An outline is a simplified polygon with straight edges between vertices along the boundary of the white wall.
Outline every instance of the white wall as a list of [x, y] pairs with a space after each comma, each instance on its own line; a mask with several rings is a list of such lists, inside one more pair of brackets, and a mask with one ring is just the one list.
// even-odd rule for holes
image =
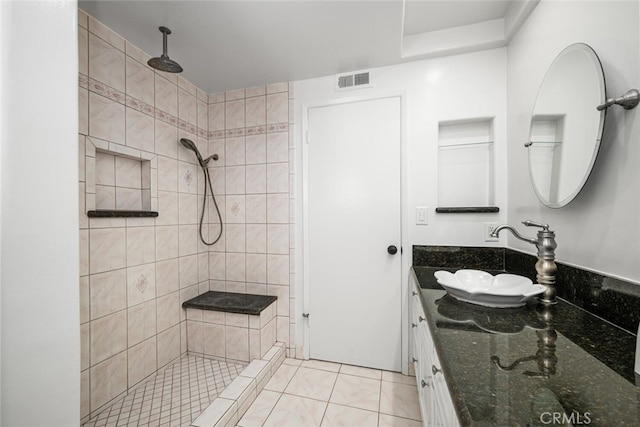
[[[346, 100], [393, 94], [405, 95], [405, 117], [407, 134], [405, 138], [405, 168], [408, 179], [406, 211], [409, 241], [404, 244], [499, 245], [484, 242], [480, 221], [499, 221], [507, 217], [502, 214], [437, 214], [433, 211], [437, 206], [437, 158], [438, 122], [481, 117], [494, 117], [496, 165], [496, 205], [506, 210], [505, 154], [506, 137], [506, 50], [501, 48], [481, 52], [413, 62], [370, 70], [372, 88], [340, 92], [334, 90], [334, 76], [295, 82], [295, 112], [297, 125], [302, 123], [302, 117], [308, 107]], [[429, 225], [416, 225], [414, 208], [418, 206], [429, 206]], [[296, 131], [296, 145], [301, 146], [303, 127], [298, 125]]]
[[[542, 0], [508, 46], [508, 101], [508, 143], [509, 223], [515, 225], [526, 219], [548, 223], [556, 233], [558, 243], [557, 256], [558, 260], [584, 268], [627, 279], [640, 282], [640, 271], [637, 266], [640, 255], [640, 126], [639, 109], [626, 111], [617, 106], [609, 109], [601, 149], [592, 174], [582, 191], [573, 202], [561, 209], [546, 208], [536, 198], [529, 179], [527, 149], [523, 148], [523, 143], [528, 140], [530, 119], [539, 86], [548, 67], [559, 52], [572, 43], [581, 42], [589, 44], [599, 56], [604, 68], [608, 97], [618, 97], [631, 88], [639, 88], [639, 14], [637, 1], [561, 1], [546, 1]], [[534, 247], [510, 237], [508, 246], [535, 254]], [[520, 225], [521, 230], [533, 236], [535, 230], [526, 230]]]
[[[403, 222], [404, 272], [405, 278], [410, 265], [412, 245], [437, 245], [500, 246], [507, 242], [485, 243], [483, 232], [484, 221], [505, 223], [507, 206], [506, 164], [506, 49], [502, 48], [475, 53], [413, 62], [370, 70], [372, 88], [335, 92], [333, 76], [296, 82], [294, 109], [296, 128], [294, 132], [297, 156], [296, 163], [296, 211], [297, 237], [296, 248], [302, 248], [302, 167], [302, 149], [306, 108], [342, 101], [400, 94], [403, 98], [403, 175], [404, 185]], [[494, 117], [495, 152], [495, 204], [502, 209], [498, 214], [436, 214], [434, 210], [437, 206], [438, 122], [478, 117]], [[296, 342], [299, 346], [303, 341], [302, 316], [303, 298], [296, 298]], [[303, 296], [302, 275], [302, 252], [298, 250], [296, 258], [296, 293]], [[415, 209], [419, 206], [429, 207], [429, 225], [415, 225]]]
[[77, 132], [78, 123], [76, 1], [51, 2], [0, 2], [2, 23], [0, 36], [2, 56], [1, 206], [1, 283], [2, 367], [1, 404], [2, 426], [74, 426], [79, 424], [80, 382], [79, 298], [78, 293], [78, 151]]

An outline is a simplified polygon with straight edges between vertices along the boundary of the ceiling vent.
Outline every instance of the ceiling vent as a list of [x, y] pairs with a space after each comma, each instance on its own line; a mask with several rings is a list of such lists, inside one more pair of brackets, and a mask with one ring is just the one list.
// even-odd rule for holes
[[340, 91], [347, 90], [363, 88], [371, 87], [370, 80], [370, 72], [360, 72], [358, 73], [353, 73], [338, 75], [336, 83], [337, 83], [336, 90]]

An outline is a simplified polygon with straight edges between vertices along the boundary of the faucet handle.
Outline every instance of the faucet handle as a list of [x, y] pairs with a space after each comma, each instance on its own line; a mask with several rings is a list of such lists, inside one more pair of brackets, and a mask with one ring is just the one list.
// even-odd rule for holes
[[526, 226], [532, 226], [541, 228], [545, 231], [549, 231], [549, 225], [536, 222], [530, 220], [526, 220], [521, 223], [525, 225]]

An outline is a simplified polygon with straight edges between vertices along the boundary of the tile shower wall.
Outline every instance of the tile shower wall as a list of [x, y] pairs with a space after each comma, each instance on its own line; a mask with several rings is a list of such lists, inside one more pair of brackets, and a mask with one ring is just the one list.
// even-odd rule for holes
[[[178, 137], [188, 137], [206, 148], [207, 142], [207, 95], [181, 77], [157, 72], [146, 66], [148, 56], [96, 20], [79, 12], [79, 78], [80, 218], [81, 270], [80, 274], [82, 357], [81, 370], [81, 418], [86, 418], [186, 352], [186, 319], [180, 303], [208, 289], [208, 247], [199, 243], [197, 236], [198, 202], [203, 186], [193, 154], [178, 148]], [[86, 218], [86, 206], [117, 207], [105, 205], [99, 190], [106, 176], [115, 176], [117, 181], [139, 181], [140, 168], [117, 166], [128, 163], [125, 157], [103, 155], [100, 162], [85, 161], [83, 154], [92, 141], [107, 142], [155, 156], [158, 170], [157, 186], [159, 217], [155, 218]], [[97, 184], [97, 196], [88, 191], [88, 182]]]
[[[290, 113], [293, 94], [287, 82], [209, 95], [209, 154], [217, 153], [221, 158], [210, 167], [215, 193], [220, 195], [220, 206], [225, 226], [223, 240], [210, 248], [209, 265], [210, 290], [273, 295], [278, 296], [276, 312], [277, 340], [286, 345], [289, 357], [295, 357], [295, 347], [291, 341], [294, 316], [290, 316], [290, 311], [295, 306], [289, 302], [295, 297], [289, 284], [294, 283], [293, 268], [294, 238], [293, 213], [293, 144], [290, 131], [294, 125]], [[210, 237], [217, 236], [219, 228], [215, 209], [209, 209]], [[242, 337], [251, 341], [260, 339], [256, 336]]]
[[[81, 371], [81, 416], [84, 420], [186, 352], [187, 348], [186, 317], [180, 303], [209, 289], [277, 295], [277, 339], [289, 348], [289, 357], [294, 356], [289, 312], [294, 295], [289, 286], [293, 281], [293, 225], [292, 156], [289, 84], [285, 83], [208, 95], [180, 76], [155, 71], [146, 65], [149, 56], [93, 18], [79, 10], [79, 61], [80, 275], [82, 356]], [[157, 218], [87, 218], [86, 207], [96, 205], [96, 195], [86, 190], [96, 183], [95, 162], [85, 162], [85, 148], [91, 141], [114, 144], [123, 149], [132, 148], [155, 158], [157, 165]], [[215, 245], [207, 247], [198, 240], [198, 229], [204, 182], [194, 154], [178, 144], [179, 137], [195, 141], [204, 157], [217, 152], [221, 160], [210, 164], [213, 186], [225, 225], [222, 240]], [[219, 233], [216, 210], [210, 205], [205, 215], [203, 234], [211, 240]], [[248, 343], [252, 337], [240, 337]]]

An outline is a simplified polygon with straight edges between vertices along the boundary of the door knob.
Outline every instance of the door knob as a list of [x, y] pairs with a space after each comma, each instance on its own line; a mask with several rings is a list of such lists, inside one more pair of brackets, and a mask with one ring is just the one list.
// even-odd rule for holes
[[392, 245], [391, 245], [387, 247], [387, 252], [392, 255], [396, 254], [398, 250], [396, 246]]

